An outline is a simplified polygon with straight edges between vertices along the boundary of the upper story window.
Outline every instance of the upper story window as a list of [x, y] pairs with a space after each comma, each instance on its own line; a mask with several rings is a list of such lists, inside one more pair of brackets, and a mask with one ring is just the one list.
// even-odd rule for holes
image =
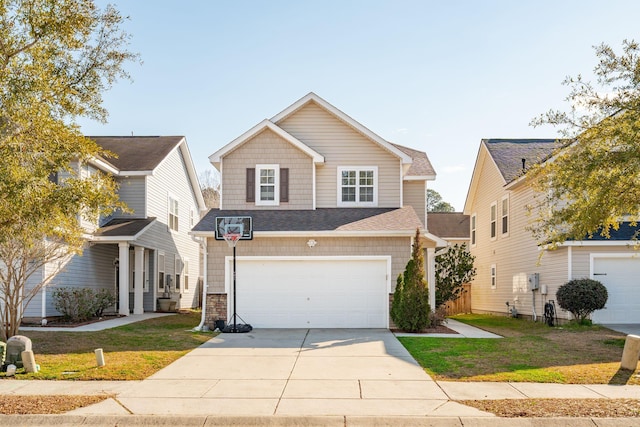
[[179, 231], [179, 212], [178, 199], [169, 194], [168, 201], [168, 225], [169, 229], [175, 231]]
[[276, 206], [279, 205], [279, 165], [256, 165], [256, 205], [272, 205]]
[[470, 232], [471, 246], [475, 246], [476, 244], [476, 230], [477, 216], [475, 213], [471, 216], [470, 221]]
[[377, 186], [378, 172], [377, 167], [338, 167], [338, 196], [337, 205], [342, 207], [349, 206], [377, 206], [378, 190]]
[[502, 235], [508, 235], [509, 231], [509, 200], [508, 196], [504, 196], [501, 201], [501, 231]]
[[494, 202], [491, 204], [490, 211], [490, 236], [493, 241], [496, 238], [497, 234], [497, 204], [498, 203]]

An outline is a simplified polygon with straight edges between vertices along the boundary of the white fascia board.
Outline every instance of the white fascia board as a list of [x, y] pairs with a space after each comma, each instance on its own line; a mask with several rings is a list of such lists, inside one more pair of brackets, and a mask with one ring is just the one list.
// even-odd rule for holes
[[106, 161], [102, 159], [95, 157], [94, 157], [89, 160], [89, 164], [90, 163], [102, 170], [106, 172], [108, 172], [114, 175], [118, 175], [120, 172], [117, 168]]
[[152, 170], [148, 170], [146, 171], [120, 171], [117, 175], [121, 177], [132, 176], [150, 176], [154, 175]]
[[[607, 246], [611, 247], [620, 246], [634, 247], [640, 245], [640, 241], [626, 240], [628, 241], [618, 240], [612, 240], [596, 241], [591, 240], [587, 241], [569, 241], [559, 244], [558, 247], [588, 247]], [[545, 245], [543, 249], [547, 250], [549, 246]]]
[[405, 181], [435, 181], [436, 179], [436, 175], [422, 175], [420, 176], [416, 175], [414, 176], [406, 176], [402, 179]]
[[436, 247], [444, 247], [448, 246], [448, 242], [445, 240], [428, 232], [423, 232], [425, 233], [421, 233], [422, 237], [426, 238], [436, 243]]
[[[362, 231], [342, 231], [329, 230], [325, 231], [253, 231], [253, 237], [279, 238], [288, 237], [302, 237], [306, 238], [317, 237], [410, 237], [414, 235], [415, 231], [406, 230]], [[215, 231], [192, 231], [188, 233], [193, 236], [206, 237], [215, 237]]]
[[277, 123], [289, 116], [309, 102], [313, 101], [332, 114], [365, 136], [374, 141], [385, 149], [401, 159], [403, 164], [412, 164], [412, 158], [358, 122], [311, 91], [310, 93], [303, 97], [281, 112], [271, 118], [272, 123]]
[[190, 182], [191, 186], [197, 202], [199, 211], [206, 210], [205, 202], [200, 188], [200, 184], [197, 175], [188, 146], [186, 142], [186, 138], [183, 138], [179, 146], [184, 160]]
[[268, 128], [279, 136], [287, 141], [313, 159], [314, 163], [319, 164], [324, 163], [324, 156], [323, 156], [269, 120], [265, 119], [240, 136], [229, 143], [214, 153], [209, 157], [209, 161], [214, 165], [219, 164], [222, 158], [228, 153], [244, 143], [251, 138], [263, 130]]

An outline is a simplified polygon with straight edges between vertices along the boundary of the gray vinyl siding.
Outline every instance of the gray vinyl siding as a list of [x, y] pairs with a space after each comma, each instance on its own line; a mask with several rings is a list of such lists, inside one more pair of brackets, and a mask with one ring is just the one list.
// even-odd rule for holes
[[422, 221], [423, 225], [425, 224], [426, 208], [426, 181], [403, 181], [403, 202], [404, 206], [410, 206], [414, 208], [418, 217]]
[[378, 166], [378, 207], [400, 207], [401, 183], [400, 159], [317, 105], [312, 102], [277, 124], [282, 128], [325, 157], [325, 164], [316, 168], [316, 187], [317, 207], [322, 208], [331, 208], [337, 206], [337, 168], [343, 166]]
[[[41, 318], [41, 313], [42, 299], [39, 293], [24, 307], [24, 318]], [[28, 291], [33, 289], [37, 286], [39, 286], [43, 278], [42, 266], [40, 269], [30, 276], [25, 285], [25, 291], [29, 292]]]
[[[199, 264], [199, 244], [192, 239], [188, 234], [192, 227], [189, 213], [193, 211], [197, 218], [198, 210], [198, 205], [188, 177], [187, 170], [180, 150], [176, 148], [156, 169], [153, 175], [147, 178], [147, 213], [149, 217], [156, 217], [156, 221], [151, 226], [138, 240], [136, 244], [165, 252], [165, 275], [170, 275], [175, 279], [175, 256], [179, 253], [181, 258], [188, 258], [190, 264], [189, 291], [185, 292], [182, 285], [179, 303], [179, 308], [190, 308], [196, 305], [197, 297], [196, 293]], [[168, 225], [168, 201], [169, 193], [178, 200], [178, 232], [170, 231]], [[154, 278], [153, 295], [157, 295], [157, 277]]]
[[129, 177], [119, 178], [118, 181], [119, 186], [118, 193], [119, 199], [125, 203], [130, 211], [125, 213], [121, 212], [118, 212], [113, 216], [118, 217], [144, 218], [146, 210], [145, 176], [137, 176], [135, 177]]

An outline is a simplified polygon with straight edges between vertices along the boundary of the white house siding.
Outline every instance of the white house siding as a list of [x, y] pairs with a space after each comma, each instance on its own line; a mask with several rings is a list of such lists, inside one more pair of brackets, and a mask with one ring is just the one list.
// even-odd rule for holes
[[426, 195], [426, 181], [403, 181], [403, 202], [404, 206], [412, 206], [416, 212], [418, 218], [420, 218], [424, 225], [425, 221], [426, 209], [425, 201]]
[[[325, 157], [325, 164], [316, 168], [317, 190], [317, 207], [322, 208], [337, 207], [337, 167], [342, 166], [378, 166], [378, 207], [399, 207], [401, 190], [400, 175], [400, 159], [381, 147], [311, 101], [310, 103], [277, 124], [282, 128]], [[225, 175], [227, 170], [223, 167]]]
[[145, 187], [145, 176], [133, 176], [131, 177], [126, 177], [118, 178], [119, 187], [118, 192], [119, 199], [125, 203], [126, 203], [130, 211], [126, 213], [118, 212], [115, 216], [120, 217], [143, 218], [145, 217], [146, 200]]
[[[189, 281], [189, 288], [186, 292], [183, 284], [181, 288], [180, 308], [189, 308], [195, 306], [197, 299], [197, 283], [199, 267], [199, 245], [187, 234], [199, 219], [197, 202], [189, 181], [184, 161], [180, 150], [176, 149], [157, 167], [152, 176], [147, 177], [147, 216], [156, 217], [156, 221], [134, 244], [161, 251], [165, 253], [165, 274], [175, 278], [175, 256], [179, 253], [181, 258], [188, 258], [190, 266]], [[168, 201], [169, 193], [177, 199], [179, 212], [178, 221], [178, 232], [170, 231], [168, 227]], [[150, 297], [153, 298], [153, 290], [150, 286]], [[153, 280], [154, 288], [157, 282], [154, 274]], [[191, 217], [191, 211], [195, 216], [192, 224]]]
[[[397, 275], [404, 271], [406, 264], [411, 256], [411, 239], [407, 237], [346, 237], [342, 238], [320, 237], [313, 237], [317, 243], [312, 249], [307, 246], [307, 242], [312, 236], [301, 238], [255, 238], [250, 241], [240, 241], [236, 246], [236, 256], [352, 256], [375, 255], [392, 255], [392, 275], [391, 279], [392, 291], [395, 286]], [[207, 238], [208, 248], [208, 293], [224, 293], [224, 260], [226, 256], [232, 255], [232, 251], [224, 241], [218, 241], [212, 238]]]
[[[540, 273], [540, 284], [548, 285], [549, 293], [545, 299], [555, 299], [555, 290], [566, 281], [567, 269], [567, 250], [563, 249], [545, 253], [539, 258], [540, 253], [536, 242], [526, 228], [534, 218], [527, 211], [526, 206], [533, 201], [533, 191], [524, 185], [510, 192], [503, 189], [504, 182], [495, 165], [488, 159], [481, 167], [478, 186], [473, 205], [466, 207], [465, 213], [477, 216], [477, 242], [475, 247], [471, 247], [471, 253], [476, 257], [475, 264], [477, 275], [472, 284], [472, 311], [479, 312], [507, 313], [506, 301], [515, 306], [520, 314], [533, 315], [533, 293], [528, 285], [527, 274]], [[509, 235], [502, 235], [500, 208], [502, 196], [509, 195]], [[490, 207], [493, 202], [497, 202], [497, 235], [494, 241], [490, 238]], [[495, 290], [491, 288], [491, 275], [490, 270], [493, 263], [496, 267], [497, 283]], [[543, 298], [537, 291], [536, 296], [536, 314], [541, 315]]]
[[[224, 209], [274, 209], [278, 210], [289, 209], [313, 209], [313, 163], [310, 157], [271, 131], [267, 129], [243, 144], [235, 150], [225, 156], [223, 160], [222, 188], [224, 192], [222, 201]], [[277, 164], [281, 168], [289, 168], [289, 201], [280, 203], [276, 206], [256, 206], [254, 202], [246, 203], [246, 168], [255, 168], [257, 164]]]

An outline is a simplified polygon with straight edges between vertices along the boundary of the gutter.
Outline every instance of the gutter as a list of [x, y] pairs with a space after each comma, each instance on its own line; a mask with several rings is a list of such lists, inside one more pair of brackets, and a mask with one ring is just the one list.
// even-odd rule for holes
[[202, 307], [201, 320], [198, 326], [192, 329], [192, 331], [205, 331], [206, 329], [205, 323], [206, 317], [206, 309], [207, 303], [206, 299], [207, 291], [207, 261], [208, 257], [207, 250], [207, 241], [206, 237], [199, 239], [193, 236], [192, 235], [192, 239], [197, 242], [202, 246], [203, 250], [203, 278], [202, 301]]

